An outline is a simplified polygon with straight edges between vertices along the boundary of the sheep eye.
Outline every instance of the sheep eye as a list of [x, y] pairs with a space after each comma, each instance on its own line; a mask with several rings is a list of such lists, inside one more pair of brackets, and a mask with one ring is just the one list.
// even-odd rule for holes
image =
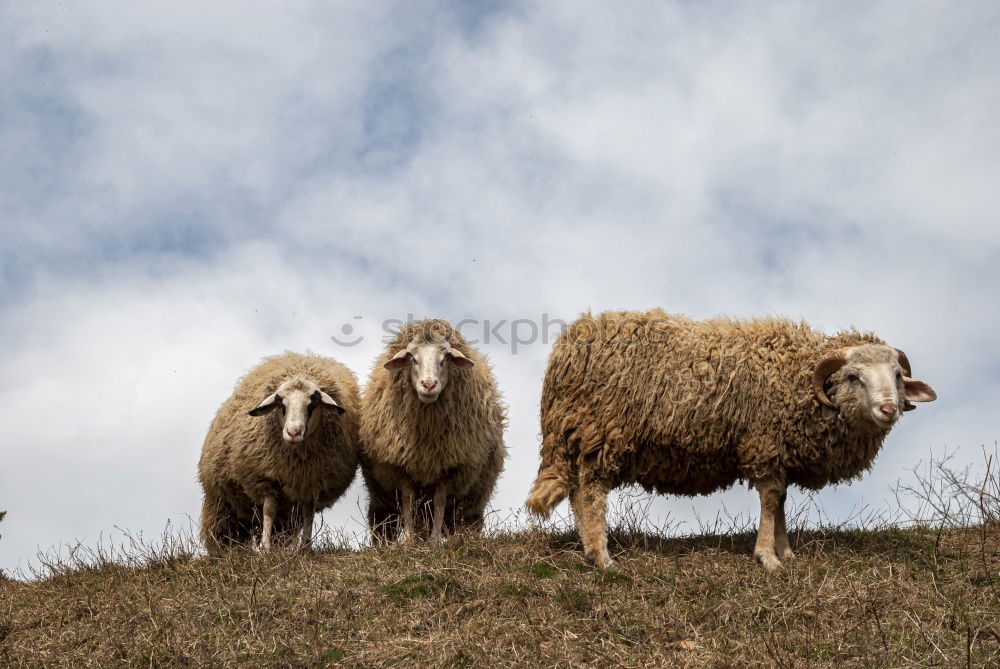
[[847, 378], [849, 382], [854, 383], [858, 383], [860, 379], [857, 375], [853, 374], [849, 374]]

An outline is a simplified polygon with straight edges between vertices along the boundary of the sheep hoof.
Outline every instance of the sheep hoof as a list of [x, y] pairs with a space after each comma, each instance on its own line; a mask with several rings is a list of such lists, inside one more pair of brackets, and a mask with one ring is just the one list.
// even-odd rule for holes
[[754, 557], [766, 570], [771, 571], [780, 568], [780, 562], [774, 552], [755, 552]]
[[785, 548], [777, 553], [780, 560], [784, 561], [793, 559], [795, 556], [794, 552], [789, 548]]
[[605, 571], [610, 572], [616, 572], [620, 571], [620, 566], [618, 562], [613, 559], [609, 558], [605, 565], [599, 568]]
[[587, 555], [587, 560], [597, 568], [606, 571], [618, 571], [619, 567], [618, 563], [608, 555], [606, 554], [602, 556], [595, 556]]

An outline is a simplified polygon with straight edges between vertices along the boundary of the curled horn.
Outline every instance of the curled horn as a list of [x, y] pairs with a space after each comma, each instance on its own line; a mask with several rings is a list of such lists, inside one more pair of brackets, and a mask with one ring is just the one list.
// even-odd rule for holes
[[896, 351], [898, 355], [898, 359], [899, 363], [903, 370], [904, 376], [908, 377], [912, 376], [911, 366], [905, 353], [901, 350], [897, 348]]
[[825, 393], [824, 386], [827, 378], [846, 364], [847, 360], [845, 351], [841, 349], [832, 352], [828, 354], [818, 362], [814, 370], [813, 375], [812, 384], [814, 393], [819, 401], [825, 406], [835, 410], [839, 409]]

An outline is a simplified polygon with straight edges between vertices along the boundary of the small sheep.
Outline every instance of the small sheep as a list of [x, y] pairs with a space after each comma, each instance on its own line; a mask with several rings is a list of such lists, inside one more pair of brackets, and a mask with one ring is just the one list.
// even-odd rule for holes
[[786, 534], [784, 508], [788, 484], [813, 489], [855, 478], [870, 467], [888, 432], [903, 412], [937, 397], [929, 384], [911, 379], [907, 356], [872, 335], [849, 330], [830, 337], [798, 323], [779, 319], [732, 320], [725, 318], [697, 321], [655, 310], [646, 313], [616, 312], [580, 317], [555, 343], [544, 380], [541, 407], [542, 461], [526, 506], [532, 513], [544, 516], [568, 494], [587, 557], [602, 569], [615, 566], [607, 549], [605, 517], [608, 489], [637, 483], [649, 491], [687, 495], [707, 494], [746, 479], [757, 490], [762, 508], [754, 557], [770, 570], [792, 555]]
[[270, 550], [273, 535], [292, 542], [301, 530], [303, 546], [311, 543], [314, 514], [336, 502], [353, 480], [358, 464], [359, 441], [358, 428], [359, 391], [353, 373], [337, 361], [314, 354], [287, 353], [267, 358], [239, 380], [232, 395], [221, 405], [206, 435], [198, 468], [204, 495], [200, 534], [210, 554], [218, 553], [223, 546], [253, 541], [259, 531], [261, 550]]
[[487, 360], [444, 320], [431, 319], [403, 324], [375, 365], [363, 394], [361, 410], [362, 470], [369, 493], [369, 522], [374, 536], [384, 539], [396, 538], [402, 525], [401, 541], [408, 542], [416, 537], [415, 515], [419, 507], [429, 501], [432, 507], [431, 540], [441, 542], [445, 529], [451, 532], [461, 528], [482, 529], [483, 513], [503, 466], [506, 450], [502, 439], [507, 416]]

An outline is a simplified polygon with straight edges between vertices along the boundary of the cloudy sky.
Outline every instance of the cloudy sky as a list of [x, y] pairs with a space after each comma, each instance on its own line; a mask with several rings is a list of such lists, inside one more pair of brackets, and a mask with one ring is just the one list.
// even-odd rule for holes
[[[155, 538], [168, 520], [185, 525], [200, 509], [195, 469], [206, 427], [238, 377], [265, 354], [308, 349], [339, 358], [364, 378], [381, 347], [382, 321], [414, 315], [505, 321], [484, 344], [512, 410], [507, 440], [511, 454], [493, 504], [503, 513], [522, 504], [537, 465], [539, 389], [549, 346], [541, 337], [512, 349], [510, 320], [524, 340], [542, 318], [569, 320], [584, 310], [661, 307], [695, 316], [771, 314], [806, 318], [820, 329], [870, 328], [909, 354], [916, 376], [933, 384], [941, 399], [905, 416], [866, 479], [825, 491], [819, 499], [831, 520], [843, 520], [864, 506], [893, 508], [890, 486], [930, 453], [954, 450], [960, 462], [976, 462], [997, 438], [1000, 231], [999, 6], [992, 2], [725, 3], [548, 1], [544, 2], [171, 2], [0, 3], [0, 412], [5, 431], [0, 469], [0, 508], [10, 511], [0, 530], [0, 569], [23, 568], [38, 550], [133, 533]], [[657, 498], [653, 510], [678, 520], [755, 510], [754, 495], [740, 488], [705, 499]], [[359, 532], [363, 492], [356, 487], [325, 516], [327, 524]]]

